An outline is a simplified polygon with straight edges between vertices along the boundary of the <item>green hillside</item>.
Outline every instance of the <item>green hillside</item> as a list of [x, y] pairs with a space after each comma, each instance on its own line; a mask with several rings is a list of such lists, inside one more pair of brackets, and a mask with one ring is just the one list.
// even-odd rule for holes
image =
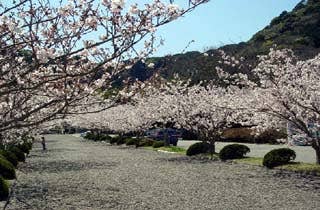
[[[219, 58], [218, 50], [222, 50], [231, 55], [238, 57], [244, 57], [247, 65], [255, 66], [257, 59], [257, 55], [268, 53], [269, 49], [275, 45], [279, 48], [289, 48], [294, 50], [298, 56], [304, 59], [309, 58], [320, 52], [320, 0], [310, 0], [308, 1], [301, 1], [291, 12], [283, 11], [280, 16], [273, 19], [269, 25], [262, 30], [258, 32], [247, 42], [242, 42], [238, 44], [227, 45], [220, 48], [207, 51], [210, 56], [205, 56], [199, 52], [189, 52], [182, 54], [178, 54], [171, 56], [153, 58], [149, 58], [146, 62], [155, 62], [155, 69], [148, 69], [146, 64], [140, 62], [134, 65], [132, 69], [122, 75], [119, 79], [117, 85], [121, 85], [121, 80], [128, 77], [137, 78], [142, 81], [148, 78], [155, 72], [160, 72], [161, 76], [170, 80], [176, 73], [183, 79], [190, 79], [195, 83], [204, 80], [213, 80], [217, 78], [215, 68], [218, 64]], [[237, 69], [225, 66], [226, 70], [230, 72], [235, 72], [239, 71], [250, 74], [250, 68]]]

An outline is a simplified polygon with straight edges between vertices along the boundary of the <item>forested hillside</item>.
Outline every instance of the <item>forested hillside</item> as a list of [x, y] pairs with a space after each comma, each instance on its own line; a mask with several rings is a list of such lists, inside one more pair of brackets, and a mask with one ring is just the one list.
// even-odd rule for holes
[[[190, 79], [195, 83], [204, 80], [215, 80], [216, 76], [215, 66], [219, 65], [220, 55], [218, 50], [224, 50], [227, 54], [239, 57], [244, 57], [246, 64], [253, 66], [257, 63], [257, 55], [266, 54], [270, 48], [276, 45], [278, 49], [287, 48], [293, 49], [300, 58], [304, 59], [309, 58], [320, 52], [320, 0], [311, 0], [307, 1], [303, 0], [290, 12], [285, 11], [271, 21], [271, 23], [262, 30], [258, 32], [247, 42], [242, 42], [238, 44], [227, 45], [216, 49], [212, 49], [206, 52], [207, 56], [203, 53], [195, 51], [182, 54], [178, 54], [170, 56], [149, 58], [146, 63], [138, 62], [132, 69], [121, 75], [118, 80], [115, 86], [121, 86], [121, 81], [125, 78], [131, 77], [133, 79], [137, 78], [142, 81], [148, 78], [156, 72], [159, 72], [162, 77], [169, 80], [173, 78], [174, 74], [178, 74], [183, 79]], [[151, 69], [146, 66], [151, 62], [155, 63], [155, 68]], [[245, 73], [250, 73], [250, 67], [239, 70]], [[225, 66], [228, 71], [239, 71], [238, 69]]]

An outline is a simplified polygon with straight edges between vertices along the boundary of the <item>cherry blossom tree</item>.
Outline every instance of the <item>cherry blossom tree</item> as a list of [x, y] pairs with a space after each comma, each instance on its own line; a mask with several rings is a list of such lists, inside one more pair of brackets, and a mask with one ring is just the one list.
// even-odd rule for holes
[[[155, 33], [156, 29], [191, 11], [198, 6], [207, 1], [203, 0], [191, 1], [187, 9], [180, 9], [176, 4], [163, 2], [156, 0], [143, 6], [137, 4], [125, 5], [125, 1], [119, 0], [102, 0], [100, 3], [92, 0], [62, 1], [52, 3], [48, 0], [18, 0], [0, 2], [0, 114], [1, 118], [0, 127], [0, 133], [8, 132], [13, 129], [32, 127], [50, 120], [60, 118], [76, 110], [77, 104], [100, 89], [108, 89], [119, 72], [130, 67], [136, 61], [144, 58], [153, 52], [158, 45]], [[139, 42], [144, 42], [143, 50], [137, 47]]]
[[231, 86], [227, 88], [220, 87], [212, 84], [206, 85], [197, 85], [184, 89], [177, 101], [177, 110], [173, 118], [175, 119], [177, 124], [182, 128], [192, 131], [198, 135], [202, 141], [207, 142], [211, 145], [211, 154], [215, 153], [215, 142], [221, 140], [222, 133], [228, 128], [240, 124], [244, 126], [247, 125], [251, 125], [251, 121], [252, 113], [248, 111], [248, 109], [241, 107], [243, 105], [242, 100], [246, 90]]
[[[219, 87], [212, 84], [205, 85], [201, 84], [190, 86], [188, 82], [183, 82], [178, 80], [169, 82], [154, 86], [146, 86], [143, 91], [132, 98], [135, 102], [134, 109], [139, 110], [144, 118], [152, 122], [161, 122], [164, 124], [168, 122], [173, 122], [176, 127], [187, 129], [197, 133], [203, 141], [210, 143], [212, 146], [212, 155], [214, 152], [214, 143], [219, 140], [223, 131], [227, 128], [231, 127], [235, 124], [251, 125], [252, 121], [251, 119], [253, 115], [246, 107], [241, 107], [245, 104], [242, 101], [247, 93], [246, 89], [241, 89], [235, 86], [231, 86], [227, 88]], [[145, 120], [141, 120], [143, 123]]]
[[260, 125], [263, 127], [275, 126], [276, 123], [281, 124], [289, 123], [293, 125], [297, 134], [304, 137], [312, 146], [316, 153], [316, 161], [320, 165], [320, 138], [319, 134], [320, 126], [320, 83], [319, 85], [320, 74], [319, 70], [320, 66], [320, 54], [309, 60], [302, 61], [297, 58], [291, 50], [276, 50], [272, 49], [268, 55], [260, 57], [260, 63], [253, 71], [259, 80], [258, 84], [250, 83], [252, 87], [251, 100], [251, 106], [256, 112], [258, 116], [259, 112], [262, 116], [267, 117], [264, 121], [260, 120]]
[[237, 124], [246, 125], [250, 125], [254, 122], [256, 123], [258, 118], [254, 117], [254, 113], [247, 108], [251, 101], [247, 101], [248, 95], [248, 89], [231, 86], [227, 88], [222, 87], [212, 84], [201, 84], [190, 86], [189, 82], [181, 81], [177, 78], [169, 82], [163, 81], [159, 79], [140, 85], [139, 91], [132, 95], [132, 92], [126, 93], [131, 96], [129, 101], [125, 104], [116, 106], [99, 113], [93, 113], [85, 115], [77, 116], [74, 122], [82, 122], [84, 127], [89, 127], [92, 125], [96, 128], [112, 130], [121, 133], [134, 132], [138, 133], [143, 132], [157, 123], [165, 124], [169, 122], [174, 124], [177, 128], [183, 128], [197, 133], [202, 141], [210, 143], [212, 147], [211, 155], [215, 153], [214, 146], [216, 141], [220, 140], [222, 134], [224, 130]]

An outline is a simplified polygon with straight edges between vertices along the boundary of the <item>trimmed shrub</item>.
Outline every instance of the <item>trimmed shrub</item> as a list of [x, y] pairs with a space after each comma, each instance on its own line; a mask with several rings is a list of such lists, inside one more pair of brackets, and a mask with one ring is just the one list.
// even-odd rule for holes
[[[18, 145], [17, 146], [22, 150], [30, 151], [32, 148], [33, 143], [34, 139], [33, 141], [34, 138], [32, 137], [28, 137], [28, 138], [23, 140], [23, 143], [22, 143]], [[21, 147], [25, 147], [24, 149]], [[27, 153], [26, 151], [25, 153]]]
[[31, 141], [27, 142], [24, 142], [24, 144], [26, 144], [30, 152], [31, 149], [32, 151], [33, 142], [29, 142]]
[[25, 155], [18, 147], [14, 146], [13, 146], [9, 148], [9, 151], [13, 153], [14, 153], [17, 158], [19, 162], [24, 162], [25, 160]]
[[153, 146], [153, 145], [155, 141], [151, 139], [147, 138], [142, 138], [144, 139], [139, 139], [137, 142], [136, 146], [138, 147], [142, 147]]
[[289, 163], [290, 161], [295, 159], [296, 157], [296, 152], [288, 148], [279, 148], [281, 149], [276, 149], [272, 150], [265, 155], [263, 159], [263, 165], [267, 167], [267, 168], [271, 168]]
[[153, 148], [159, 148], [165, 146], [165, 145], [164, 141], [158, 141], [154, 142], [153, 146], [152, 144]]
[[127, 146], [132, 145], [136, 145], [138, 141], [137, 139], [130, 138], [126, 138], [128, 139], [125, 139], [126, 145], [129, 145]]
[[99, 138], [100, 141], [105, 141], [109, 142], [112, 137], [111, 137], [108, 135], [101, 135]]
[[118, 137], [117, 139], [117, 143], [116, 141], [117, 145], [121, 145], [126, 143], [125, 139], [121, 137]]
[[9, 151], [5, 150], [0, 150], [0, 155], [1, 155], [5, 158], [15, 167], [17, 167], [18, 163], [18, 160], [15, 154]]
[[94, 134], [90, 132], [86, 133], [87, 134], [83, 137], [86, 139], [93, 140], [94, 136]]
[[0, 156], [0, 174], [3, 178], [8, 179], [15, 179], [16, 177], [16, 175], [14, 167], [11, 163], [2, 156]]
[[104, 141], [106, 138], [106, 136], [104, 135], [99, 134], [101, 135], [97, 135], [95, 139], [95, 141]]
[[23, 143], [16, 146], [23, 152], [27, 154], [29, 154], [30, 149], [28, 145], [25, 143]]
[[4, 178], [0, 176], [0, 201], [3, 201], [7, 199], [9, 195], [9, 187], [7, 182]]
[[192, 145], [187, 149], [186, 154], [187, 156], [191, 156], [200, 154], [209, 153], [211, 149], [211, 145], [209, 143], [205, 142], [199, 142], [197, 143], [196, 143]]
[[86, 139], [94, 141], [109, 141], [109, 140], [111, 137], [107, 135], [99, 133], [95, 133], [89, 132], [83, 137]]
[[109, 144], [113, 144], [117, 143], [118, 139], [118, 137], [114, 137], [112, 138], [111, 138], [109, 142], [111, 143]]
[[92, 134], [91, 139], [91, 140], [96, 141], [100, 141], [100, 135], [98, 134]]
[[243, 158], [250, 150], [247, 146], [239, 144], [229, 144], [231, 145], [227, 145], [220, 151], [219, 156], [221, 160], [236, 159]]

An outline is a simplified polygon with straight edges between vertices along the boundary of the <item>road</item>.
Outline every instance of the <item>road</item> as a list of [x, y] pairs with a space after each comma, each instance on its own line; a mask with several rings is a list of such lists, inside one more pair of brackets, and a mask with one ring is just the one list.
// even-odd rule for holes
[[134, 147], [120, 146], [112, 146], [106, 143], [88, 141], [69, 135], [47, 135], [48, 152], [42, 152], [40, 143], [36, 144], [26, 162], [20, 165], [17, 173], [18, 179], [7, 209], [14, 210], [25, 210], [29, 209], [40, 210], [98, 210], [102, 209], [143, 210], [149, 209], [170, 210], [190, 210], [199, 209], [203, 210], [220, 209], [236, 210], [241, 209], [255, 210], [260, 209], [266, 210], [271, 209], [309, 210], [320, 209], [320, 179], [276, 170], [268, 170], [262, 167], [229, 162], [213, 161], [188, 157], [176, 154], [168, 154]]
[[[316, 158], [315, 153], [312, 147], [310, 146], [298, 146], [278, 145], [257, 144], [245, 144], [243, 145], [247, 145], [250, 149], [250, 154], [249, 152], [247, 156], [254, 157], [262, 157], [268, 152], [273, 149], [284, 148], [288, 148], [292, 149], [296, 152], [297, 158], [296, 156], [296, 161], [301, 162], [310, 163], [314, 163], [316, 162]], [[187, 149], [189, 146], [200, 141], [191, 141], [181, 140], [178, 142], [178, 146], [182, 147]], [[216, 145], [216, 152], [218, 152], [225, 146], [232, 143], [221, 142], [217, 142]]]

